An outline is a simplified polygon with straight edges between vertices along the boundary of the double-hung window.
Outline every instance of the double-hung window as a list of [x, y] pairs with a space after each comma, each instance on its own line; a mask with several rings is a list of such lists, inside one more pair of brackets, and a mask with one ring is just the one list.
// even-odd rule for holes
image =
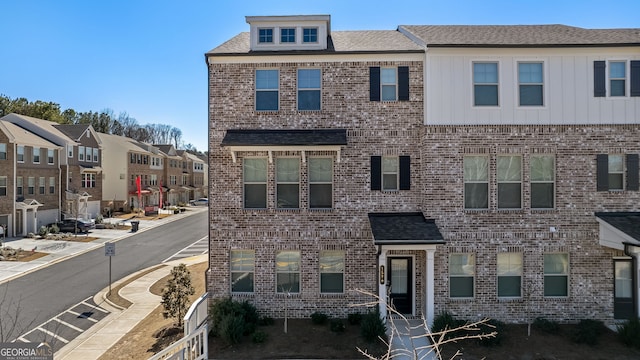
[[555, 190], [555, 160], [554, 156], [548, 155], [533, 155], [530, 159], [530, 184], [531, 206], [532, 209], [549, 209], [554, 208]]
[[497, 258], [497, 279], [498, 297], [521, 297], [522, 281], [523, 258], [521, 253], [498, 253]]
[[300, 158], [276, 158], [276, 207], [280, 209], [285, 208], [299, 208], [300, 194]]
[[397, 68], [381, 68], [381, 101], [397, 101]]
[[90, 162], [92, 161], [92, 148], [90, 147], [86, 147], [85, 150], [86, 152], [85, 161]]
[[382, 190], [391, 191], [399, 190], [398, 189], [399, 168], [398, 161], [398, 157], [383, 157], [382, 162]]
[[597, 154], [597, 191], [619, 191], [623, 190], [632, 191], [638, 191], [640, 187], [639, 180], [639, 154]]
[[234, 292], [253, 293], [254, 289], [255, 256], [255, 250], [231, 250], [231, 291]]
[[45, 193], [45, 177], [39, 177], [39, 193], [40, 195], [44, 195]]
[[518, 209], [522, 207], [521, 199], [522, 197], [522, 156], [507, 155], [509, 156], [497, 156], [497, 203], [499, 209]]
[[28, 195], [35, 195], [35, 177], [28, 177]]
[[498, 62], [477, 62], [473, 64], [473, 106], [498, 106]]
[[47, 149], [47, 162], [49, 165], [53, 165], [54, 163], [54, 150], [52, 149]]
[[449, 271], [450, 293], [450, 298], [470, 298], [474, 297], [475, 260], [475, 254], [464, 253], [460, 254], [450, 254], [449, 261]]
[[332, 158], [320, 158], [313, 157], [308, 158], [309, 198], [309, 208], [331, 208], [332, 206], [333, 169], [333, 162]]
[[256, 97], [255, 101], [256, 111], [277, 111], [279, 106], [279, 70], [256, 70]]
[[7, 158], [7, 144], [5, 143], [0, 143], [0, 160], [6, 160]]
[[474, 101], [474, 106], [499, 106], [498, 77], [498, 62], [477, 62], [473, 63]]
[[16, 180], [16, 185], [17, 187], [16, 191], [18, 196], [22, 196], [24, 195], [23, 188], [23, 177], [17, 177]]
[[69, 145], [71, 144], [67, 145], [67, 153], [68, 158], [72, 158], [74, 156], [73, 153], [74, 153], [73, 148], [74, 148], [73, 145]]
[[83, 146], [78, 146], [78, 160], [80, 161], [84, 161], [85, 159], [84, 160], [85, 151], [85, 147]]
[[303, 43], [317, 43], [318, 41], [318, 29], [316, 28], [303, 28]]
[[267, 208], [267, 158], [245, 158], [243, 161], [243, 172], [244, 194], [244, 208]]
[[543, 63], [539, 62], [520, 62], [518, 66], [519, 96], [519, 106], [543, 106], [544, 102], [543, 98], [544, 88]]
[[321, 73], [320, 69], [298, 69], [298, 110], [321, 110]]
[[489, 160], [488, 156], [477, 156], [464, 156], [464, 205], [465, 209], [488, 209], [489, 172]]
[[40, 159], [41, 151], [39, 147], [34, 147], [32, 148], [33, 154], [33, 162], [34, 164], [38, 164], [40, 163]]
[[19, 146], [21, 145], [17, 146], [17, 162], [23, 163], [24, 161], [24, 154], [25, 150], [24, 146]]
[[300, 293], [300, 251], [279, 251], [276, 255], [276, 291], [279, 293]]
[[615, 97], [622, 97], [626, 96], [626, 61], [610, 61], [609, 64], [609, 78], [610, 96]]
[[98, 162], [99, 160], [99, 149], [97, 148], [93, 148], [93, 160], [94, 162]]
[[345, 263], [344, 252], [331, 250], [332, 251], [321, 251], [319, 260], [320, 274], [320, 293], [344, 293], [344, 273]]
[[0, 176], [0, 196], [6, 196], [7, 194], [7, 176]]
[[49, 194], [54, 194], [55, 192], [55, 177], [49, 177]]
[[283, 43], [295, 43], [296, 41], [296, 29], [294, 28], [281, 28], [280, 31], [280, 42]]
[[261, 43], [273, 43], [273, 29], [271, 28], [261, 28], [259, 29], [258, 30], [258, 42]]
[[566, 253], [549, 253], [544, 255], [544, 297], [568, 297], [569, 275], [569, 255]]

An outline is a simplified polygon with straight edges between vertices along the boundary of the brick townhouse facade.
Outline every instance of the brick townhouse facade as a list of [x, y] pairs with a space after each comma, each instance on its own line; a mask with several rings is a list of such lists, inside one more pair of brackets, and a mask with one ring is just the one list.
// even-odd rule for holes
[[594, 30], [560, 26], [402, 26], [393, 31], [330, 31], [329, 15], [246, 17], [251, 31], [236, 36], [206, 54], [209, 82], [210, 267], [206, 285], [213, 298], [229, 296], [254, 303], [262, 313], [283, 317], [285, 305], [290, 316], [305, 317], [318, 310], [337, 316], [363, 310], [350, 306], [374, 300], [365, 291], [379, 297], [402, 313], [431, 319], [443, 310], [468, 320], [487, 316], [509, 322], [524, 322], [540, 316], [567, 322], [589, 317], [607, 322], [637, 316], [638, 300], [637, 252], [640, 247], [640, 194], [638, 190], [638, 156], [640, 149], [640, 40], [637, 29]]

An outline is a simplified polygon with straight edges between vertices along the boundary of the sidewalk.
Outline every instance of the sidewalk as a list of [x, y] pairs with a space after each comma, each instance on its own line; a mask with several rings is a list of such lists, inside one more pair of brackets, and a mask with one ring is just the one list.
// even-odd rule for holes
[[[105, 353], [140, 322], [148, 316], [161, 303], [161, 297], [150, 293], [149, 289], [153, 284], [169, 274], [172, 268], [180, 263], [184, 263], [187, 266], [207, 261], [208, 255], [204, 254], [197, 256], [176, 260], [166, 263], [165, 266], [149, 273], [124, 286], [118, 294], [133, 303], [130, 307], [122, 310], [111, 306], [106, 300], [107, 287], [94, 296], [95, 303], [112, 311], [108, 316], [67, 344], [54, 354], [57, 360], [74, 360], [97, 359]], [[115, 286], [136, 275], [134, 274], [111, 285]]]
[[[140, 222], [138, 232], [134, 233], [128, 230], [98, 229], [91, 230], [89, 236], [99, 238], [90, 242], [84, 242], [22, 238], [8, 238], [3, 241], [3, 246], [8, 246], [16, 249], [21, 248], [25, 250], [30, 250], [34, 249], [38, 252], [49, 254], [38, 259], [27, 262], [13, 261], [0, 261], [0, 284], [37, 270], [41, 268], [90, 251], [104, 246], [105, 242], [116, 242], [133, 235], [150, 229], [157, 226], [208, 210], [208, 207], [197, 206], [199, 207], [187, 207], [187, 211], [179, 214], [171, 215], [161, 219], [154, 220], [134, 219]], [[108, 218], [104, 221], [114, 223], [123, 221], [121, 219], [113, 218]], [[84, 237], [84, 234], [78, 234], [78, 237]], [[128, 219], [125, 223], [129, 223]]]

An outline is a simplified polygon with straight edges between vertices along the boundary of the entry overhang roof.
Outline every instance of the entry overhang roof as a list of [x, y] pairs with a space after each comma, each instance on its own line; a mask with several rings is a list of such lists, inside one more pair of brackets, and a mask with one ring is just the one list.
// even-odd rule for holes
[[600, 245], [620, 250], [624, 250], [624, 244], [631, 244], [640, 246], [640, 212], [596, 212], [595, 216], [600, 225], [599, 228], [599, 241]]
[[425, 219], [424, 215], [420, 212], [396, 212], [394, 213], [369, 213], [368, 215], [374, 239], [374, 245], [397, 245], [420, 244], [444, 244], [445, 241], [433, 219]]

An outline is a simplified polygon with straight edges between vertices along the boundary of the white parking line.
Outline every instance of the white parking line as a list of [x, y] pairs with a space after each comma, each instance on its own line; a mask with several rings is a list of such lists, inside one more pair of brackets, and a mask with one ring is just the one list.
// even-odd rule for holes
[[59, 340], [65, 343], [66, 344], [70, 342], [64, 338], [49, 331], [43, 328], [36, 328], [39, 330], [50, 336]]
[[98, 320], [86, 316], [71, 310], [67, 310], [67, 312], [77, 316], [91, 321], [97, 324]]
[[103, 313], [108, 313], [110, 312], [106, 310], [99, 307], [95, 305], [92, 305], [86, 302], [86, 300], [85, 300], [80, 303], [90, 307], [91, 308], [99, 311]]
[[[166, 259], [161, 262], [164, 263], [170, 261], [170, 260], [184, 257], [188, 257], [186, 256], [179, 256], [180, 254], [188, 252], [187, 250], [188, 250], [195, 247], [202, 246], [204, 247], [204, 244], [198, 244], [201, 242], [208, 239], [208, 236], [205, 236], [200, 239], [175, 253]], [[204, 252], [198, 254], [203, 254], [207, 252], [208, 251], [208, 243], [207, 242], [206, 248], [207, 248]]]
[[82, 333], [84, 330], [73, 325], [55, 317], [55, 318], [52, 319], [70, 328]]
[[26, 343], [30, 343], [31, 342], [27, 339], [23, 337], [20, 337], [16, 339]]

